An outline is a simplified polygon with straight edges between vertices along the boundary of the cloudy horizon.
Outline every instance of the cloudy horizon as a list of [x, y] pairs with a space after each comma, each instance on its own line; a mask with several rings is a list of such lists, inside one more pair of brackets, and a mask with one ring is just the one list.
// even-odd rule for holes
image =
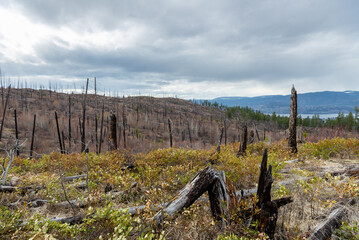
[[48, 0], [18, 1], [2, 0], [0, 4], [0, 67], [2, 74], [16, 82], [20, 79], [29, 83], [41, 84], [45, 86], [58, 84], [66, 88], [79, 88], [85, 84], [86, 78], [97, 77], [98, 91], [110, 91], [128, 95], [175, 96], [187, 99], [210, 99], [218, 97], [233, 96], [288, 95], [293, 83], [299, 93], [321, 91], [332, 91], [359, 90], [357, 78], [359, 74], [359, 18], [358, 13], [359, 3], [355, 1], [318, 0], [288, 1], [281, 0], [261, 1], [234, 0], [216, 1], [195, 1], [185, 2], [177, 0], [165, 1], [158, 0], [150, 1], [97, 1], [93, 0], [61, 1]]

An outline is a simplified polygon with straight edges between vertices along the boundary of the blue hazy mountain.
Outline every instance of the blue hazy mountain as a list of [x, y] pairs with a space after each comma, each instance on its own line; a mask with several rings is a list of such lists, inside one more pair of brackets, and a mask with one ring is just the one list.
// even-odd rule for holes
[[[298, 94], [298, 114], [336, 114], [340, 112], [346, 113], [350, 112], [354, 112], [354, 107], [359, 105], [359, 91], [345, 91], [343, 92], [328, 91], [316, 92]], [[271, 113], [275, 112], [279, 114], [290, 114], [290, 95], [265, 95], [267, 96], [249, 97], [221, 97], [210, 100], [209, 101], [213, 103], [216, 102], [228, 106], [238, 106], [243, 107], [247, 106], [256, 110], [258, 110], [264, 113]]]

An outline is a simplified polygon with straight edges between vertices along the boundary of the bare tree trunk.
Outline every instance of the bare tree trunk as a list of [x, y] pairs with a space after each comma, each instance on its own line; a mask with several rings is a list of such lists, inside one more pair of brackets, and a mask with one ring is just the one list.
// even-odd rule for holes
[[109, 149], [112, 151], [117, 149], [117, 127], [116, 129], [117, 123], [117, 119], [115, 114], [111, 111], [110, 118], [110, 128], [109, 141], [109, 145], [110, 143]]
[[96, 149], [96, 153], [98, 153], [98, 123], [97, 114], [95, 114], [95, 135]]
[[87, 95], [89, 79], [87, 77], [86, 89], [83, 104], [83, 114], [82, 129], [81, 146], [81, 152], [84, 152], [86, 147], [86, 136], [85, 138], [86, 133], [85, 128], [86, 112], [86, 105]]
[[187, 119], [187, 126], [189, 135], [190, 145], [191, 149], [193, 147], [192, 144], [192, 139], [190, 127], [189, 121]]
[[[15, 133], [16, 145], [20, 144], [19, 143], [18, 130], [17, 116], [16, 109], [14, 109], [14, 113], [15, 129]], [[16, 156], [19, 156], [19, 150], [17, 147], [16, 152]]]
[[30, 151], [30, 157], [28, 158], [32, 159], [33, 155], [34, 141], [35, 130], [36, 122], [36, 115], [35, 113], [34, 118], [33, 124], [32, 137]]
[[171, 216], [178, 212], [180, 212], [184, 209], [192, 205], [201, 195], [207, 191], [209, 192], [212, 215], [218, 220], [229, 224], [230, 218], [229, 219], [228, 203], [229, 197], [226, 188], [225, 181], [224, 172], [220, 172], [213, 169], [214, 168], [207, 167], [196, 175], [174, 198], [167, 204], [165, 208], [157, 213], [153, 218], [156, 222], [157, 225], [159, 225], [163, 222], [164, 212]]
[[69, 94], [69, 110], [68, 125], [68, 145], [69, 145], [68, 149], [68, 153], [71, 153], [71, 136], [72, 138], [71, 131], [71, 98]]
[[226, 146], [227, 144], [227, 127], [226, 120], [224, 120], [224, 140]]
[[63, 131], [61, 131], [62, 135], [62, 141], [63, 153], [66, 153], [65, 140], [65, 136]]
[[237, 154], [237, 156], [243, 156], [245, 153], [247, 145], [247, 137], [248, 139], [247, 132], [247, 127], [246, 123], [243, 127], [242, 135], [241, 140], [242, 140], [240, 146], [240, 148]]
[[172, 122], [170, 118], [168, 118], [168, 120], [169, 134], [170, 146], [172, 149], [173, 145], [172, 130]]
[[10, 95], [11, 85], [9, 85], [6, 99], [5, 104], [4, 110], [3, 112], [3, 116], [0, 129], [0, 141], [2, 137], [2, 132], [5, 118], [7, 105], [8, 104], [8, 100]]
[[125, 100], [123, 96], [123, 117], [122, 115], [123, 119], [123, 134], [124, 144], [124, 148], [126, 148], [126, 127], [127, 123], [126, 114], [125, 102], [124, 102]]
[[60, 152], [63, 153], [62, 143], [61, 138], [59, 125], [58, 120], [57, 112], [55, 110], [56, 127], [57, 125], [58, 140], [59, 142]]
[[294, 84], [291, 91], [291, 98], [290, 113], [289, 128], [289, 132], [288, 145], [291, 149], [292, 152], [295, 153], [297, 152], [296, 131], [297, 111], [297, 92], [294, 87]]
[[101, 150], [103, 138], [103, 130], [104, 114], [104, 101], [106, 100], [103, 100], [102, 115], [101, 122], [100, 133], [99, 146], [98, 153], [101, 153]]
[[224, 130], [224, 126], [222, 126], [220, 136], [218, 141], [217, 152], [219, 153], [220, 152], [220, 148], [222, 141]]

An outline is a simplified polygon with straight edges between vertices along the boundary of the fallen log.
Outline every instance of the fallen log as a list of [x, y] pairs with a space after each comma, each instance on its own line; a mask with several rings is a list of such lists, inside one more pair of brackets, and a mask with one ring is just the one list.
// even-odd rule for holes
[[85, 179], [87, 175], [85, 174], [81, 174], [83, 175], [77, 175], [73, 176], [63, 177], [63, 181], [66, 182], [68, 182], [83, 178], [84, 179]]
[[[204, 193], [208, 190], [210, 197], [210, 203], [213, 216], [218, 220], [229, 223], [229, 215], [227, 207], [229, 198], [228, 194], [226, 191], [225, 181], [223, 172], [220, 172], [210, 167], [207, 167], [196, 175], [175, 197], [168, 203], [164, 209], [156, 213], [153, 219], [158, 227], [163, 221], [164, 217], [164, 212], [172, 217], [175, 213], [180, 212], [185, 208], [190, 206]], [[222, 201], [226, 201], [227, 204], [218, 204]], [[222, 216], [225, 216], [225, 219], [222, 219]]]
[[342, 219], [346, 216], [348, 212], [345, 207], [341, 207], [337, 209], [336, 209], [330, 214], [326, 220], [316, 227], [316, 228], [308, 239], [309, 240], [325, 240], [330, 238], [334, 230], [340, 226], [341, 224]]
[[32, 190], [36, 191], [46, 188], [43, 186], [30, 186], [26, 187], [10, 186], [0, 185], [0, 192], [7, 193], [12, 193], [18, 191], [24, 193], [27, 191]]

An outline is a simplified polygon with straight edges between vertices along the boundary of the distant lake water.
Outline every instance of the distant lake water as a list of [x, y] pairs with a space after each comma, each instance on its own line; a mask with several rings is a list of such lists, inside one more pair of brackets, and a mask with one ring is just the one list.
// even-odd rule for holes
[[[335, 118], [339, 115], [337, 114], [319, 114], [319, 117], [322, 119]], [[309, 117], [310, 118], [311, 118], [315, 115], [317, 114], [299, 114], [297, 115], [302, 117], [302, 119]], [[277, 115], [289, 117], [291, 115], [289, 114], [277, 114]], [[349, 114], [345, 113], [344, 113], [345, 116]]]

